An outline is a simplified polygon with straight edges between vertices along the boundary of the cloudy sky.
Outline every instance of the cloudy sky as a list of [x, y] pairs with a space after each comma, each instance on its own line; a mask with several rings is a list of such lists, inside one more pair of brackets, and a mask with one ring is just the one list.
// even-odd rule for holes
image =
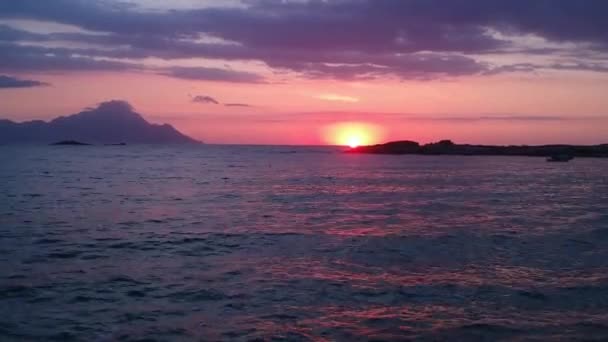
[[423, 142], [444, 138], [473, 143], [608, 143], [608, 0], [294, 0], [172, 1], [150, 0], [0, 0], [0, 117], [18, 121], [49, 118], [72, 113], [112, 98], [128, 101], [151, 122], [169, 122], [182, 131], [207, 142], [311, 144], [331, 143], [323, 132], [334, 124], [357, 122], [373, 126], [379, 140], [411, 139]]

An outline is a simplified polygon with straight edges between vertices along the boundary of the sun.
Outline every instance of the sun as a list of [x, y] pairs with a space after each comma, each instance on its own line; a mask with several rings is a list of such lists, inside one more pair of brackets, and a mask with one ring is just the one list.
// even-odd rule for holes
[[353, 135], [347, 138], [347, 145], [351, 148], [355, 148], [361, 145], [361, 141], [362, 139], [357, 135]]
[[377, 143], [382, 139], [383, 131], [379, 126], [370, 123], [356, 122], [339, 122], [327, 126], [323, 128], [323, 139], [329, 144], [333, 145], [346, 146], [352, 148]]

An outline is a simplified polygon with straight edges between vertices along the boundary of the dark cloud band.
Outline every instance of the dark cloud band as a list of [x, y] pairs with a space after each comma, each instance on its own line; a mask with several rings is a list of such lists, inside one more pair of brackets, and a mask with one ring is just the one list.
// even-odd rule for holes
[[0, 75], [0, 89], [15, 88], [27, 88], [43, 86], [48, 86], [49, 84], [44, 82], [32, 80], [19, 79], [14, 77], [4, 75]]
[[[608, 22], [604, 19], [608, 10], [608, 2], [603, 0], [385, 0], [287, 1], [249, 0], [246, 8], [204, 8], [163, 12], [147, 11], [116, 1], [97, 2], [74, 0], [22, 0], [18, 1], [0, 1], [0, 18], [49, 21], [72, 25], [104, 34], [70, 33], [36, 34], [0, 25], [0, 42], [4, 45], [0, 54], [0, 65], [7, 70], [118, 70], [143, 68], [119, 60], [155, 57], [164, 59], [205, 58], [233, 61], [261, 61], [273, 69], [292, 72], [308, 78], [330, 78], [346, 80], [391, 77], [402, 79], [430, 79], [471, 75], [489, 75], [507, 72], [529, 72], [542, 69], [604, 71], [608, 69], [605, 64], [578, 60], [568, 63], [492, 65], [480, 61], [479, 56], [486, 54], [502, 54], [516, 51], [521, 54], [552, 55], [560, 50], [519, 47], [516, 42], [504, 37], [533, 35], [555, 43], [569, 42], [582, 45], [590, 54], [601, 54], [608, 51]], [[257, 83], [265, 81], [262, 76], [248, 72], [204, 67], [193, 68], [171, 67], [159, 73], [172, 77], [194, 80]], [[99, 48], [36, 49], [17, 44], [24, 41], [44, 43], [51, 41], [93, 44]], [[210, 36], [223, 42], [201, 40], [201, 35]]]

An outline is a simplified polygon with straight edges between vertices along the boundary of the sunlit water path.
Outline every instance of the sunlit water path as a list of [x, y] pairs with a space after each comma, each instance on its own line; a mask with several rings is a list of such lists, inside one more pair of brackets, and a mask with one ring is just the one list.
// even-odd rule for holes
[[492, 340], [504, 338], [548, 339], [608, 338], [608, 160], [577, 159], [569, 163], [546, 163], [543, 158], [508, 157], [383, 156], [343, 154], [333, 148], [226, 146], [168, 147], [0, 147], [0, 340], [168, 340], [231, 340], [348, 341], [419, 339]]

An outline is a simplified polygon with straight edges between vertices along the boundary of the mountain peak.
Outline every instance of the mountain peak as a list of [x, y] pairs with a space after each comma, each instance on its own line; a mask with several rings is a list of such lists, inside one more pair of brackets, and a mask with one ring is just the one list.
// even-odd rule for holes
[[100, 103], [97, 107], [87, 108], [80, 113], [56, 118], [49, 122], [43, 122], [34, 129], [26, 123], [16, 124], [0, 128], [0, 143], [23, 142], [40, 142], [47, 143], [59, 140], [75, 140], [96, 143], [114, 143], [118, 142], [135, 143], [197, 143], [199, 142], [181, 133], [168, 124], [158, 125], [147, 122], [128, 102], [120, 100], [112, 100]]

